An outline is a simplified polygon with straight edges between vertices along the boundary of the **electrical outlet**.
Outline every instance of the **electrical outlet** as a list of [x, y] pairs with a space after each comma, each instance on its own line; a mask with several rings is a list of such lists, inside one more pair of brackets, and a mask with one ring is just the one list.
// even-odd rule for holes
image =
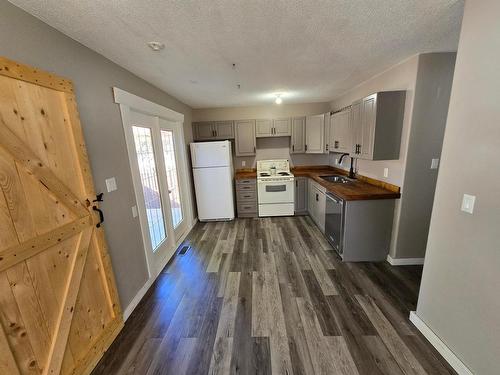
[[241, 161], [241, 166], [244, 167], [246, 166], [246, 161], [242, 160], [244, 161]]
[[431, 169], [438, 169], [439, 163], [439, 159], [437, 158], [433, 158], [431, 161]]
[[384, 168], [383, 174], [385, 178], [387, 178], [389, 173], [389, 169], [388, 168]]
[[108, 193], [109, 192], [111, 192], [117, 190], [116, 178], [112, 177], [105, 180], [105, 181]]
[[477, 197], [468, 194], [464, 194], [463, 197], [461, 209], [463, 211], [472, 214], [474, 209], [475, 199]]
[[139, 215], [138, 214], [137, 206], [135, 205], [131, 207], [132, 211], [133, 218], [135, 218]]

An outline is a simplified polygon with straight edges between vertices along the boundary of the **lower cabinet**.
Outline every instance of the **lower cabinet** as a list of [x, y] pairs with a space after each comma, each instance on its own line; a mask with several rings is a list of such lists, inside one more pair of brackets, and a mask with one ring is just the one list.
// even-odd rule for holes
[[294, 210], [296, 215], [307, 215], [308, 211], [307, 209], [308, 197], [307, 193], [308, 189], [308, 177], [295, 177], [295, 206]]
[[316, 224], [320, 230], [324, 233], [325, 227], [326, 200], [326, 189], [311, 179], [309, 179], [308, 188], [308, 211], [310, 216]]
[[238, 217], [258, 217], [257, 189], [256, 191], [256, 178], [245, 179], [236, 180], [236, 190], [237, 212]]

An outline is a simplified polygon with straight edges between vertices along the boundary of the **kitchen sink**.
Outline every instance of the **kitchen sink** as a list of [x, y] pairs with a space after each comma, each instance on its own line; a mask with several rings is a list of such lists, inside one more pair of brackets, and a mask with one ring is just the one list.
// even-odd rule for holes
[[320, 176], [323, 180], [334, 183], [342, 183], [344, 184], [349, 183], [352, 181], [346, 177], [339, 175], [331, 175], [329, 176]]

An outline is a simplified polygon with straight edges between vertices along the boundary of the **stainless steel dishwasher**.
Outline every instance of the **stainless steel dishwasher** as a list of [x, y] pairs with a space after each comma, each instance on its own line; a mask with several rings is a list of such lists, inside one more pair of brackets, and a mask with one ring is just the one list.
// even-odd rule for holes
[[330, 193], [326, 193], [326, 201], [325, 224], [325, 234], [327, 239], [340, 256], [342, 257], [343, 251], [343, 241], [344, 219], [344, 201], [341, 199]]

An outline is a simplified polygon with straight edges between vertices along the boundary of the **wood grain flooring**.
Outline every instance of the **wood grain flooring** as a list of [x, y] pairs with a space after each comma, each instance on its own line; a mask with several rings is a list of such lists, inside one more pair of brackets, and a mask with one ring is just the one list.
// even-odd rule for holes
[[93, 374], [211, 374], [273, 374], [277, 375], [324, 374], [449, 374], [455, 373], [408, 320], [409, 310], [415, 310], [422, 266], [391, 267], [388, 263], [342, 263], [309, 217], [243, 219], [227, 222], [198, 223], [184, 242], [191, 247], [183, 254], [177, 254], [167, 266], [128, 320], [123, 330], [95, 369]]

